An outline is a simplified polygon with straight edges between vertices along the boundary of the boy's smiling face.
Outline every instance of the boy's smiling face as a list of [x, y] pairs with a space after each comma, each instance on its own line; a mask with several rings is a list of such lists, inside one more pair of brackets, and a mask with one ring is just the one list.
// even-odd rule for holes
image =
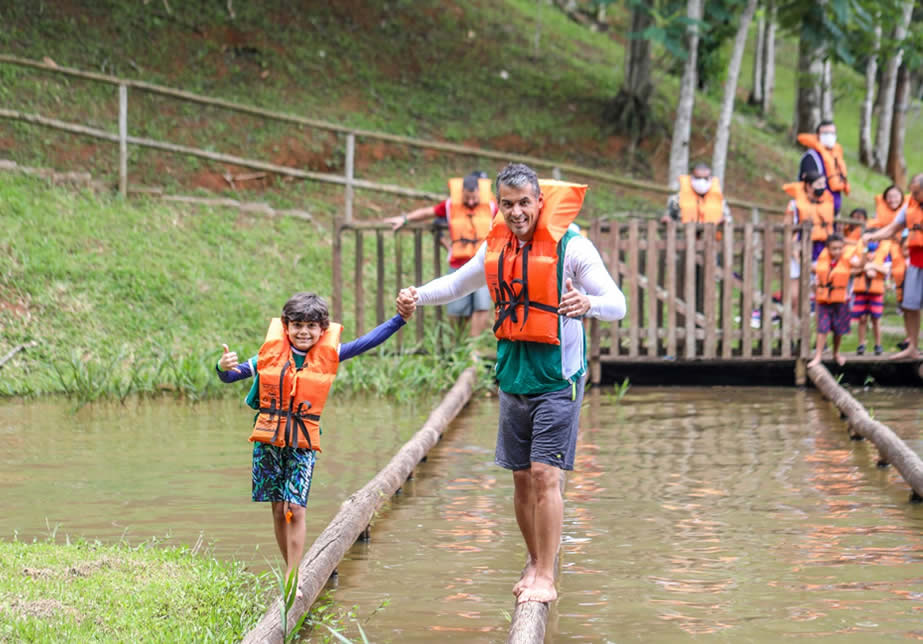
[[844, 245], [843, 241], [835, 240], [828, 243], [827, 247], [830, 257], [831, 262], [834, 263], [842, 256]]
[[297, 321], [291, 320], [286, 323], [286, 329], [289, 340], [292, 346], [302, 351], [307, 351], [317, 342], [323, 333], [323, 329], [320, 323], [315, 321]]

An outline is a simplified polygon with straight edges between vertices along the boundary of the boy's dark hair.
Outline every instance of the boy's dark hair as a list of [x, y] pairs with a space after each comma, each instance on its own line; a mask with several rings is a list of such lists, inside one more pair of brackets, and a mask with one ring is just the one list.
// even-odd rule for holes
[[904, 198], [904, 192], [900, 187], [895, 184], [892, 184], [885, 188], [881, 195], [882, 199], [886, 199], [887, 193], [893, 190], [897, 190], [901, 196], [901, 201], [903, 204]]
[[861, 218], [862, 219], [868, 219], [868, 214], [866, 209], [860, 207], [858, 208], [854, 208], [849, 214], [848, 218], [853, 219]]
[[828, 245], [833, 242], [838, 242], [844, 243], [844, 237], [837, 233], [831, 233], [826, 239], [825, 245]]
[[314, 293], [306, 292], [300, 292], [291, 296], [282, 308], [282, 321], [286, 324], [291, 321], [308, 322], [317, 322], [323, 329], [327, 329], [330, 323], [328, 307], [324, 299]]
[[815, 133], [819, 135], [820, 128], [825, 126], [834, 125], [835, 125], [833, 121], [828, 119], [823, 119], [825, 120], [821, 120], [819, 124], [817, 125]]
[[819, 172], [815, 170], [808, 170], [802, 174], [802, 181], [808, 184], [812, 184], [824, 175]]
[[478, 190], [479, 184], [479, 179], [488, 178], [487, 172], [476, 170], [465, 176], [463, 180], [463, 190], [469, 192], [474, 192]]

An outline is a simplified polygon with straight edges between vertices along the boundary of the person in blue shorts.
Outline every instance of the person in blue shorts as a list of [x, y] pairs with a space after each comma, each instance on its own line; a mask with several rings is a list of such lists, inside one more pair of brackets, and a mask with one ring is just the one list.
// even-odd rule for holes
[[224, 345], [224, 352], [216, 366], [218, 376], [225, 384], [254, 377], [245, 402], [258, 412], [250, 439], [253, 443], [252, 470], [252, 501], [271, 503], [275, 537], [286, 566], [286, 579], [298, 566], [303, 556], [305, 541], [305, 509], [310, 489], [316, 457], [320, 450], [320, 421], [328, 393], [336, 374], [339, 363], [378, 346], [404, 325], [415, 309], [412, 303], [398, 306], [399, 313], [367, 334], [346, 344], [340, 345], [342, 325], [330, 322], [326, 302], [314, 293], [300, 292], [292, 295], [283, 307], [281, 317], [272, 319], [264, 342], [257, 355], [243, 363], [239, 363], [237, 354]]

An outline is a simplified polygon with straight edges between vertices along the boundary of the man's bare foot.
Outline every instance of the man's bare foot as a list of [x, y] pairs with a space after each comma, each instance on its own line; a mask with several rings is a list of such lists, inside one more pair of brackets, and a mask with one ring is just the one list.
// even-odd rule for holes
[[535, 576], [535, 564], [534, 560], [530, 560], [523, 569], [520, 579], [514, 586], [512, 591], [514, 595], [518, 597], [523, 590], [525, 588], [529, 586], [534, 582]]
[[808, 369], [818, 365], [821, 361], [821, 356], [818, 356], [814, 358], [807, 364]]
[[523, 588], [518, 597], [517, 603], [522, 603], [532, 601], [545, 603], [555, 601], [558, 595], [553, 580], [543, 577], [537, 577], [537, 575], [529, 586]]
[[845, 364], [846, 360], [845, 356], [843, 356], [839, 354], [835, 354], [834, 359], [839, 366], [843, 366]]
[[907, 348], [889, 357], [891, 360], [908, 359], [919, 359], [920, 355], [919, 351], [916, 347], [908, 346]]

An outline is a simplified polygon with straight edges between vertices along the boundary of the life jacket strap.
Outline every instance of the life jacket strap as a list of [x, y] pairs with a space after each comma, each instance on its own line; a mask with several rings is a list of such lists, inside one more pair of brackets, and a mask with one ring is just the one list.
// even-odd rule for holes
[[[542, 303], [530, 301], [528, 287], [528, 254], [531, 244], [526, 244], [522, 250], [522, 279], [515, 279], [510, 282], [504, 281], [503, 274], [504, 257], [506, 249], [501, 251], [498, 261], [498, 285], [495, 289], [494, 301], [497, 312], [496, 319], [493, 329], [495, 333], [509, 317], [513, 323], [519, 323], [517, 307], [523, 306], [523, 317], [520, 329], [524, 328], [531, 308], [545, 311], [557, 315], [558, 311], [556, 307]], [[519, 286], [518, 292], [514, 290], [517, 285]]]

